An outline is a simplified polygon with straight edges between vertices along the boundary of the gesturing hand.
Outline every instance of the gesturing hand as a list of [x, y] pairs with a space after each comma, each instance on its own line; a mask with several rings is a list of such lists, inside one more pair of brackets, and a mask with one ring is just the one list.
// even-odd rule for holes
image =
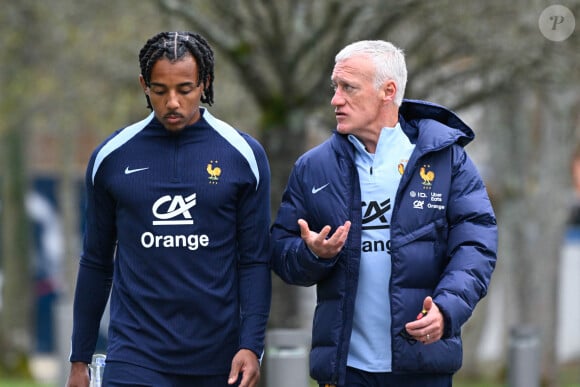
[[351, 224], [351, 222], [347, 221], [342, 225], [337, 228], [332, 236], [328, 237], [331, 230], [329, 225], [324, 226], [319, 234], [310, 230], [307, 222], [303, 219], [299, 219], [298, 224], [300, 228], [301, 237], [312, 252], [320, 258], [328, 259], [336, 256], [340, 252], [346, 241]]

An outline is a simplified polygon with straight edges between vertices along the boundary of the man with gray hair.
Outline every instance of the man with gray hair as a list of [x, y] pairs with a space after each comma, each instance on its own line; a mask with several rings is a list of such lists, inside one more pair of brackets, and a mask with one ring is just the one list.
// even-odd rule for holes
[[382, 41], [360, 41], [347, 46], [338, 53], [331, 78], [334, 89], [332, 103], [338, 125], [330, 138], [301, 156], [295, 164], [272, 230], [272, 269], [287, 283], [303, 286], [317, 285], [317, 305], [314, 318], [310, 365], [311, 375], [322, 386], [451, 386], [453, 375], [462, 365], [461, 327], [471, 315], [477, 303], [485, 296], [496, 261], [497, 245], [496, 219], [482, 178], [463, 147], [475, 137], [473, 131], [447, 108], [424, 101], [402, 100], [408, 76], [403, 52], [390, 43]]

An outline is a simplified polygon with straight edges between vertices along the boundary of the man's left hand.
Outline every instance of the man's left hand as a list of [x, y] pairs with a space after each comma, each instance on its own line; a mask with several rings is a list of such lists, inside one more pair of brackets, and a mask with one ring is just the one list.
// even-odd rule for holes
[[423, 310], [418, 315], [416, 320], [406, 324], [405, 328], [409, 334], [417, 340], [425, 344], [431, 344], [437, 341], [442, 337], [444, 330], [444, 319], [442, 314], [437, 306], [433, 301], [431, 297], [427, 296], [423, 303]]
[[235, 384], [241, 373], [242, 379], [238, 387], [256, 387], [260, 378], [260, 365], [257, 357], [255, 353], [247, 349], [240, 349], [233, 359], [228, 380], [228, 384]]

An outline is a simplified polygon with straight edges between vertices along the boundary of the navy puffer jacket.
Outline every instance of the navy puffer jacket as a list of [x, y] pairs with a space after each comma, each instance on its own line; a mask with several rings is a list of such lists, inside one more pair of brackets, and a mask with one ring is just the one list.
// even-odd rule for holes
[[[391, 221], [391, 249], [392, 273], [390, 285], [392, 328], [392, 365], [394, 373], [433, 373], [452, 374], [462, 366], [461, 327], [469, 318], [479, 300], [485, 296], [496, 261], [497, 243], [497, 228], [495, 216], [484, 184], [476, 168], [462, 147], [474, 138], [473, 132], [455, 114], [440, 106], [421, 101], [405, 100], [400, 109], [399, 121], [404, 132], [416, 146], [406, 167], [399, 186]], [[310, 360], [310, 375], [320, 383], [344, 384], [361, 252], [362, 203], [358, 176], [354, 161], [354, 148], [346, 137], [335, 132], [328, 140], [302, 155], [295, 164], [272, 230], [273, 251], [272, 268], [287, 283], [304, 286], [317, 285], [317, 303], [314, 316]], [[327, 224], [335, 229], [347, 220], [352, 222], [347, 242], [340, 254], [333, 259], [318, 259], [310, 252], [301, 238], [297, 221], [300, 217], [305, 219], [312, 230], [318, 231]], [[406, 323], [415, 319], [426, 296], [432, 296], [445, 318], [444, 338], [433, 344], [425, 345], [408, 340], [402, 334]], [[313, 195], [313, 187], [327, 187]]]

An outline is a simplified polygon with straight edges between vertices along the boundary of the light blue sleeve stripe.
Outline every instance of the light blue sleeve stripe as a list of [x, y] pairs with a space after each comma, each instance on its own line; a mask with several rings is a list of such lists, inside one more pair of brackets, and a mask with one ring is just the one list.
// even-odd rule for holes
[[92, 172], [92, 182], [94, 185], [95, 176], [101, 163], [111, 153], [120, 147], [132, 138], [151, 122], [154, 116], [153, 112], [143, 120], [133, 124], [125, 128], [116, 136], [101, 148], [96, 156]]
[[239, 133], [239, 132], [228, 124], [212, 116], [207, 109], [204, 109], [203, 117], [211, 126], [235, 148], [237, 149], [248, 162], [253, 173], [257, 181], [256, 190], [260, 181], [259, 171], [256, 158], [250, 146]]

